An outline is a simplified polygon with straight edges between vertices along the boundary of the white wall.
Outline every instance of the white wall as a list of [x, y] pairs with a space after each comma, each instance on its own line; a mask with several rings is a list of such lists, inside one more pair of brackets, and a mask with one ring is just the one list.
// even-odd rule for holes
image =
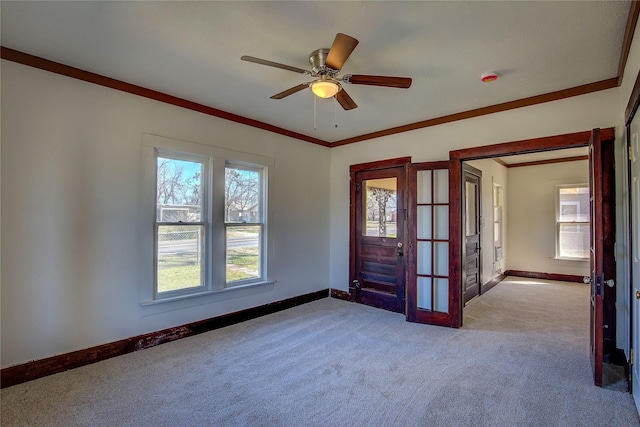
[[620, 124], [618, 88], [581, 96], [460, 121], [334, 148], [330, 149], [331, 159], [330, 185], [331, 189], [331, 287], [348, 291], [349, 233], [349, 165], [410, 155], [413, 162], [448, 160], [449, 151], [459, 149], [589, 130], [596, 127], [607, 128]]
[[[505, 271], [507, 267], [509, 254], [508, 245], [508, 189], [507, 168], [492, 159], [481, 159], [467, 162], [472, 166], [482, 171], [481, 203], [482, 269], [482, 285], [487, 283]], [[495, 261], [494, 250], [493, 209], [493, 187], [494, 183], [500, 185], [502, 189], [503, 204], [502, 211], [503, 216], [502, 221], [502, 239], [503, 257], [500, 261]]]
[[[2, 206], [1, 279], [2, 367], [80, 349], [280, 300], [329, 287], [329, 187], [329, 149], [139, 97], [2, 60], [1, 201]], [[272, 183], [270, 232], [275, 238], [270, 277], [278, 281], [273, 287], [233, 291], [217, 295], [146, 307], [140, 305], [139, 286], [146, 286], [152, 270], [152, 245], [140, 238], [146, 234], [141, 231], [139, 201], [148, 188], [142, 188], [142, 137], [143, 132], [270, 157], [276, 163], [268, 172]]]
[[508, 238], [509, 252], [508, 269], [545, 273], [565, 274], [582, 276], [589, 275], [589, 261], [555, 260], [556, 244], [555, 236], [556, 200], [557, 186], [565, 184], [589, 184], [588, 160], [555, 164], [509, 168], [507, 173], [509, 185], [508, 193], [509, 206], [507, 210], [508, 222]]

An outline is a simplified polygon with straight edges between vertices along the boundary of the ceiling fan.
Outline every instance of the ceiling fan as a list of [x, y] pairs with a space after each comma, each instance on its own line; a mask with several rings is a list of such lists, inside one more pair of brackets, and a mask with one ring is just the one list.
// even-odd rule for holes
[[359, 40], [338, 32], [330, 49], [317, 49], [308, 56], [313, 71], [307, 70], [250, 56], [242, 56], [241, 60], [278, 68], [313, 77], [315, 80], [300, 84], [270, 97], [272, 99], [281, 99], [309, 87], [316, 96], [323, 98], [335, 97], [338, 103], [346, 110], [357, 109], [357, 105], [342, 87], [342, 83], [390, 87], [397, 88], [409, 88], [412, 82], [412, 78], [402, 77], [347, 74], [339, 78], [340, 72], [344, 64], [359, 42]]

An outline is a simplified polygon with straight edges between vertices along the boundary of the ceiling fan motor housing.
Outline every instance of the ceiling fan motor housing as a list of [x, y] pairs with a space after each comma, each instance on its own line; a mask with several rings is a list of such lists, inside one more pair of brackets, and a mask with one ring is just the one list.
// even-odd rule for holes
[[314, 73], [318, 75], [333, 74], [337, 74], [337, 71], [329, 69], [325, 64], [329, 51], [330, 49], [322, 48], [314, 51], [310, 54], [309, 59], [310, 64]]

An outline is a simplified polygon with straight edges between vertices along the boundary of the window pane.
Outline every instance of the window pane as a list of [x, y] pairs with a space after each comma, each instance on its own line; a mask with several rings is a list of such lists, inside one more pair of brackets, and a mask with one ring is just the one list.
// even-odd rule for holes
[[434, 238], [436, 239], [449, 240], [449, 210], [448, 206], [434, 206], [434, 226], [435, 234]]
[[434, 242], [434, 274], [442, 276], [448, 276], [449, 270], [448, 272], [449, 249], [448, 242]]
[[477, 228], [476, 215], [477, 199], [476, 201], [477, 189], [477, 184], [466, 182], [465, 192], [466, 204], [466, 217], [465, 221], [466, 227], [466, 236], [470, 236], [472, 235], [479, 234], [479, 230]]
[[426, 275], [432, 275], [432, 242], [417, 241], [417, 274]]
[[570, 188], [559, 188], [559, 215], [558, 220], [562, 222], [569, 222], [573, 221], [580, 222], [588, 222], [590, 217], [589, 192], [588, 187], [574, 187]]
[[434, 311], [447, 313], [448, 311], [449, 284], [448, 279], [438, 278], [434, 278], [434, 305], [433, 309]]
[[449, 173], [448, 169], [444, 169], [440, 170], [434, 170], [434, 203], [448, 203], [449, 199]]
[[203, 281], [202, 255], [203, 251], [203, 226], [179, 225], [175, 226], [158, 226], [157, 247], [158, 260], [157, 265], [157, 291], [158, 293], [203, 286]]
[[417, 277], [417, 308], [425, 310], [431, 310], [432, 306], [431, 296], [432, 292], [432, 278], [426, 277]]
[[363, 235], [367, 236], [388, 237], [397, 237], [396, 224], [397, 217], [396, 190], [396, 178], [385, 178], [363, 181], [363, 188], [367, 189], [363, 193], [364, 200], [363, 206], [366, 206], [366, 211], [363, 220]]
[[590, 226], [587, 224], [559, 224], [559, 257], [588, 258], [590, 249]]
[[432, 206], [417, 206], [417, 239], [431, 239], [432, 223]]
[[417, 171], [417, 203], [422, 204], [428, 204], [432, 203], [431, 191], [432, 191], [431, 185], [432, 175], [432, 171], [429, 170], [425, 171]]
[[256, 226], [228, 226], [226, 230], [226, 283], [250, 279], [261, 278], [260, 258], [261, 226]]
[[201, 222], [202, 212], [202, 175], [204, 165], [200, 162], [180, 160], [161, 157], [157, 157], [157, 203], [156, 210], [158, 222]]
[[225, 172], [225, 222], [232, 223], [258, 223], [262, 221], [261, 217], [260, 202], [261, 174], [259, 171], [234, 167], [226, 167]]

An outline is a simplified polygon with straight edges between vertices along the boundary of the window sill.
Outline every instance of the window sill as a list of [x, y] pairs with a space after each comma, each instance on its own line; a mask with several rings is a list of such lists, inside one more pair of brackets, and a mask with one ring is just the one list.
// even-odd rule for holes
[[209, 296], [214, 297], [216, 296], [227, 295], [235, 297], [235, 294], [243, 290], [247, 291], [248, 290], [264, 288], [272, 286], [276, 283], [273, 279], [266, 281], [237, 285], [215, 290], [192, 293], [170, 297], [144, 301], [140, 302], [140, 305], [144, 307], [151, 306], [197, 298], [201, 298]]
[[552, 259], [560, 261], [582, 262], [588, 262], [590, 261], [589, 258], [581, 258], [563, 257], [553, 257]]

